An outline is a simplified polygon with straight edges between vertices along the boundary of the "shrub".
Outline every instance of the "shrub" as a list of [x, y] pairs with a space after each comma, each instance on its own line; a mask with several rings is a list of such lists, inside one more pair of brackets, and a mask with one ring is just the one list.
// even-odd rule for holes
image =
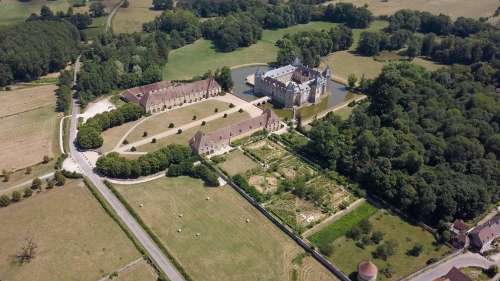
[[227, 118], [228, 114], [226, 113], [224, 113], [223, 118]]
[[371, 239], [373, 243], [378, 244], [383, 240], [384, 233], [380, 231], [374, 231], [371, 236]]
[[132, 146], [130, 150], [133, 152], [137, 151], [136, 150], [136, 147], [134, 146]]
[[33, 179], [31, 187], [32, 190], [41, 189], [42, 183], [41, 179], [40, 178], [37, 178]]
[[25, 174], [29, 175], [30, 173], [31, 175], [32, 169], [31, 167], [27, 167], [25, 173]]
[[409, 255], [417, 257], [420, 255], [423, 250], [423, 245], [416, 243], [412, 248], [408, 250], [407, 255]]
[[361, 236], [362, 232], [360, 227], [358, 226], [353, 226], [352, 228], [347, 231], [345, 236], [353, 240], [358, 240]]
[[125, 145], [129, 144], [129, 142], [126, 138], [123, 142], [123, 145]]
[[488, 277], [492, 278], [497, 275], [499, 270], [498, 271], [498, 267], [497, 265], [493, 265], [489, 267], [490, 268], [484, 270], [484, 272]]
[[26, 188], [24, 191], [23, 196], [27, 198], [28, 197], [32, 196], [33, 191], [29, 188]]
[[142, 137], [147, 137], [148, 136], [148, 132], [146, 131], [144, 131]]
[[182, 129], [179, 128], [177, 132], [177, 134], [181, 134], [182, 133]]
[[232, 103], [230, 103], [229, 106], [229, 108], [232, 108], [236, 106]]
[[156, 138], [153, 138], [151, 142], [152, 143], [156, 143], [157, 142]]
[[197, 118], [197, 116], [195, 114], [192, 118], [192, 120], [196, 120]]
[[324, 256], [329, 256], [333, 254], [333, 250], [334, 248], [332, 243], [322, 243], [318, 248], [321, 254], [326, 255]]
[[217, 113], [218, 112], [218, 108], [215, 108], [214, 111], [214, 113]]
[[169, 128], [174, 128], [175, 127], [174, 123], [170, 123], [168, 127]]
[[246, 192], [249, 196], [253, 197], [256, 201], [261, 202], [265, 201], [265, 197], [260, 193], [257, 190], [254, 186], [250, 185], [244, 177], [238, 174], [233, 177], [233, 182]]
[[372, 231], [373, 225], [370, 223], [368, 219], [363, 219], [359, 224], [360, 229], [363, 234], [368, 234]]
[[11, 202], [10, 198], [6, 195], [2, 195], [1, 197], [0, 195], [0, 207], [7, 207]]
[[45, 155], [43, 157], [43, 161], [42, 162], [43, 164], [47, 164], [50, 160], [49, 156]]
[[202, 121], [201, 125], [204, 126], [206, 125], [206, 121]]
[[244, 111], [241, 107], [238, 111], [239, 113], [243, 113]]
[[17, 191], [14, 191], [12, 194], [11, 198], [12, 202], [17, 202], [21, 201], [22, 197], [22, 196], [21, 192]]
[[55, 185], [55, 181], [51, 179], [49, 180], [47, 180], [47, 184], [46, 189], [52, 189]]
[[54, 177], [55, 182], [57, 186], [63, 186], [65, 183], [65, 178], [62, 172], [60, 171], [56, 171]]

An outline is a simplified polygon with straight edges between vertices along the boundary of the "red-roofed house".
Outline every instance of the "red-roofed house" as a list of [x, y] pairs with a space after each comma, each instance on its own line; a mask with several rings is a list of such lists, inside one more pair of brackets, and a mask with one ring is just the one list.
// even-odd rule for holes
[[155, 83], [129, 89], [121, 93], [121, 97], [128, 102], [136, 103], [143, 107], [146, 112], [153, 113], [179, 106], [185, 103], [195, 102], [204, 99], [215, 96], [221, 93], [222, 89], [215, 79], [212, 78], [208, 79], [186, 83], [173, 83], [169, 81], [162, 81]]
[[210, 155], [224, 150], [230, 147], [230, 142], [238, 138], [250, 135], [259, 130], [265, 129], [271, 132], [280, 129], [280, 125], [279, 118], [270, 109], [266, 109], [260, 116], [246, 120], [240, 122], [217, 130], [213, 132], [207, 133], [199, 131], [190, 139], [189, 143], [193, 150], [200, 155]]
[[472, 281], [472, 280], [458, 269], [456, 267], [452, 267], [452, 269], [445, 275], [441, 277], [434, 280], [432, 281]]
[[470, 242], [473, 247], [477, 249], [481, 252], [487, 249], [490, 245], [492, 241], [496, 238], [500, 236], [500, 214], [498, 214], [492, 218], [485, 223], [477, 227], [469, 233]]

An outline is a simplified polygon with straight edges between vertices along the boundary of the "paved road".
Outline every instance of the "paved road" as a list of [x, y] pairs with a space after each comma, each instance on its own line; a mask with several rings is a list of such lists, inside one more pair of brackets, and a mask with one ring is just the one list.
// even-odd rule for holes
[[[77, 150], [74, 144], [76, 138], [78, 121], [79, 107], [75, 99], [72, 104], [72, 111], [70, 131], [70, 155], [74, 161], [78, 164], [83, 173], [95, 186], [99, 192], [129, 229], [135, 237], [148, 253], [152, 260], [157, 266], [161, 270], [164, 272], [171, 281], [186, 281], [182, 276], [145, 231], [117, 198], [102, 181], [100, 177], [96, 174], [83, 156], [83, 154]], [[79, 69], [79, 61], [77, 61], [76, 69]]]
[[468, 252], [468, 253], [461, 254], [449, 260], [438, 265], [434, 268], [432, 268], [408, 280], [415, 281], [428, 281], [433, 280], [447, 274], [450, 269], [454, 266], [458, 268], [469, 267], [471, 266], [483, 268], [487, 268], [495, 263], [476, 253], [472, 253]]
[[[12, 191], [25, 186], [29, 186], [31, 185], [33, 180], [31, 179], [26, 181], [15, 185], [2, 190], [0, 190], [0, 195], [2, 194], [6, 194], [7, 192]], [[38, 176], [41, 180], [44, 180], [49, 178], [53, 176], [55, 172], [51, 172], [44, 175]]]

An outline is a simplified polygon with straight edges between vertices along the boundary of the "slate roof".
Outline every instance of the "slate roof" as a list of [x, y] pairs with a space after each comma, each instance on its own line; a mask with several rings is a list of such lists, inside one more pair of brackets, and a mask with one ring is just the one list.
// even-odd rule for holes
[[[473, 243], [475, 242], [479, 242], [482, 244], [484, 244], [500, 235], [500, 214], [498, 214], [492, 218], [485, 223], [477, 227], [472, 231], [469, 234]], [[483, 246], [481, 245], [474, 245], [477, 246]]]

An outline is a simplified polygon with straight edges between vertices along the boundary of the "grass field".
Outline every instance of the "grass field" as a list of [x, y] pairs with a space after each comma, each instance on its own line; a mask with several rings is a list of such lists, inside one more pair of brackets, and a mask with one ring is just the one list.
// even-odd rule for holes
[[[329, 29], [336, 26], [336, 23], [318, 22], [311, 22], [307, 24], [298, 25], [287, 28], [275, 30], [264, 30], [262, 38], [258, 43], [246, 48], [241, 48], [235, 51], [227, 53], [217, 52], [210, 41], [201, 39], [191, 44], [172, 51], [169, 55], [169, 61], [166, 66], [164, 72], [164, 79], [172, 80], [179, 79], [188, 79], [194, 76], [202, 74], [209, 70], [214, 70], [225, 65], [230, 67], [244, 64], [255, 63], [266, 63], [274, 61], [276, 58], [278, 48], [274, 46], [275, 42], [283, 37], [286, 33], [294, 33], [302, 31]], [[385, 26], [387, 22], [381, 21], [375, 21], [369, 29], [379, 29]], [[356, 42], [362, 30], [353, 30]]]
[[117, 277], [112, 279], [112, 280], [121, 281], [156, 281], [157, 279], [157, 275], [156, 273], [149, 264], [145, 261], [141, 261], [141, 262], [135, 265], [131, 268], [119, 273]]
[[246, 112], [241, 113], [237, 112], [230, 114], [225, 118], [221, 118], [208, 122], [207, 122], [205, 126], [201, 126], [201, 124], [188, 130], [184, 131], [180, 134], [173, 135], [166, 138], [160, 139], [155, 143], [150, 143], [137, 147], [137, 151], [145, 152], [149, 152], [154, 151], [160, 148], [169, 144], [177, 144], [188, 145], [188, 141], [200, 130], [204, 132], [210, 132], [230, 125], [241, 121], [250, 118], [250, 115]]
[[[337, 280], [316, 262], [309, 257], [305, 257], [301, 262], [294, 261], [303, 251], [233, 190], [227, 186], [216, 188], [205, 188], [201, 181], [186, 177], [166, 178], [138, 185], [125, 185], [116, 187], [136, 210], [144, 221], [160, 238], [168, 249], [182, 265], [193, 280], [217, 281], [222, 280], [268, 281], [290, 280], [308, 280], [312, 281], [327, 280]], [[143, 208], [135, 207], [143, 203]], [[297, 279], [291, 278], [294, 273]]]
[[477, 18], [491, 16], [499, 5], [498, 0], [484, 0], [477, 2], [466, 0], [421, 0], [417, 1], [413, 0], [392, 0], [388, 1], [372, 0], [335, 0], [330, 3], [346, 2], [350, 2], [360, 6], [367, 4], [369, 9], [376, 15], [390, 15], [401, 9], [409, 9], [427, 11], [436, 14], [442, 13], [450, 16], [454, 18], [461, 16]]
[[[37, 177], [47, 174], [52, 171], [54, 171], [55, 160], [52, 160], [45, 164], [41, 163], [30, 167], [32, 170], [30, 174], [26, 174], [26, 169], [22, 169], [14, 172], [10, 174], [9, 182], [4, 182], [2, 177], [0, 181], [0, 196], [2, 193], [2, 191], [9, 188], [31, 180]], [[6, 193], [10, 195], [10, 191]], [[25, 187], [19, 188], [24, 189]]]
[[52, 85], [47, 86], [31, 87], [18, 90], [8, 91], [0, 91], [0, 104], [10, 106], [4, 106], [0, 111], [0, 155], [2, 155], [2, 161], [0, 164], [0, 169], [14, 170], [40, 163], [45, 155], [51, 157], [55, 157], [58, 153], [58, 115], [55, 111], [55, 96], [54, 91], [56, 87]]
[[[380, 271], [390, 266], [394, 269], [395, 273], [389, 279], [380, 272], [378, 280], [397, 280], [425, 266], [427, 261], [431, 258], [440, 258], [449, 252], [449, 248], [443, 245], [435, 246], [435, 239], [433, 235], [419, 227], [406, 222], [399, 217], [391, 214], [387, 211], [382, 209], [377, 209], [365, 203], [354, 211], [329, 225], [324, 229], [310, 237], [311, 242], [317, 246], [321, 243], [332, 243], [333, 247], [333, 252], [329, 258], [334, 263], [347, 275], [353, 275], [357, 269], [357, 264], [363, 260], [371, 260], [376, 264]], [[388, 257], [386, 261], [374, 257], [372, 253], [375, 249], [377, 245], [370, 244], [362, 248], [356, 245], [357, 242], [343, 236], [345, 232], [365, 218], [369, 219], [373, 226], [373, 231], [380, 231], [384, 233], [384, 238], [382, 242], [390, 240], [396, 241], [397, 245], [395, 255]], [[423, 245], [423, 250], [418, 257], [411, 256], [406, 253], [417, 243]]]
[[195, 115], [197, 119], [202, 119], [214, 114], [216, 107], [220, 112], [229, 109], [229, 104], [218, 100], [210, 99], [197, 103], [170, 111], [153, 115], [152, 117], [142, 123], [137, 127], [127, 136], [127, 140], [131, 143], [143, 138], [143, 133], [147, 132], [149, 136], [157, 134], [170, 129], [168, 127], [171, 122], [177, 127], [192, 122]]
[[[66, 12], [69, 7], [70, 7], [74, 1], [70, 0], [56, 0], [52, 1], [48, 0], [34, 0], [30, 1], [8, 0], [2, 0], [0, 3], [0, 27], [20, 23], [27, 19], [31, 13], [35, 13], [39, 14], [42, 6], [45, 5], [55, 12], [60, 11]], [[103, 0], [102, 2], [106, 7], [108, 11], [119, 1], [117, 0]], [[73, 7], [75, 13], [88, 11], [89, 4], [88, 2], [86, 7]]]
[[[64, 187], [40, 193], [13, 205], [0, 209], [0, 219], [2, 226], [0, 233], [0, 279], [13, 281], [18, 280], [80, 280], [95, 280], [120, 268], [140, 257], [139, 253], [119, 227], [100, 206], [82, 181], [68, 181]], [[26, 238], [32, 238], [38, 247], [36, 257], [29, 263], [20, 265], [12, 259], [24, 244]]]
[[142, 27], [143, 23], [151, 21], [157, 16], [161, 14], [161, 11], [156, 11], [149, 9], [152, 5], [152, 0], [134, 0], [129, 2], [130, 3], [128, 8], [120, 8], [117, 12], [113, 19], [112, 28], [115, 33], [129, 33], [142, 31]]
[[119, 126], [111, 128], [100, 134], [103, 138], [103, 145], [101, 148], [102, 151], [107, 152], [112, 150], [118, 143], [124, 134], [132, 127], [136, 124], [142, 119], [132, 122], [128, 122]]
[[259, 165], [251, 159], [245, 155], [241, 150], [237, 149], [228, 154], [224, 155], [225, 161], [217, 165], [231, 176], [238, 174], [242, 174], [248, 171], [259, 167]]

